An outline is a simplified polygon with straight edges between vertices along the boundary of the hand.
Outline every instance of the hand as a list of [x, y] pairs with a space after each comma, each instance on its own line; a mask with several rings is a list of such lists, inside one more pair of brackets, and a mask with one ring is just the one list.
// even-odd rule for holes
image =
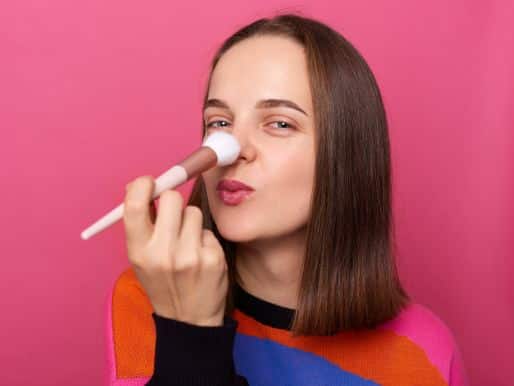
[[135, 273], [151, 302], [155, 313], [160, 316], [202, 326], [219, 326], [223, 324], [226, 296], [228, 288], [227, 266], [223, 249], [214, 235], [210, 230], [202, 229], [203, 219], [201, 210], [195, 206], [188, 206], [183, 210], [183, 198], [179, 191], [169, 190], [162, 192], [159, 199], [159, 208], [157, 216], [152, 196], [155, 188], [155, 182], [152, 176], [141, 176], [126, 185], [123, 219], [125, 229], [128, 258], [134, 269]]

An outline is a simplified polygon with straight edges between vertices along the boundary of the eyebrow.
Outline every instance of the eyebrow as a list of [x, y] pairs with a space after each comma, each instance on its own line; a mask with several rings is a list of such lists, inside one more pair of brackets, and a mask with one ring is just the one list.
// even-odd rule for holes
[[[256, 103], [255, 107], [258, 108], [288, 107], [296, 110], [302, 113], [307, 116], [309, 115], [295, 103], [289, 100], [281, 99], [264, 99], [266, 100], [261, 100]], [[203, 111], [209, 107], [216, 107], [225, 109], [230, 110], [230, 109], [227, 103], [219, 99], [209, 99], [204, 103]]]

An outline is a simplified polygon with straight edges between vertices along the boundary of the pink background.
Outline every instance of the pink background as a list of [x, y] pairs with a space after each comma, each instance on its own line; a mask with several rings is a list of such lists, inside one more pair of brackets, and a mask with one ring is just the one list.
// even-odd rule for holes
[[[0, 11], [0, 102], [2, 206], [0, 221], [2, 252], [0, 355], [2, 385], [102, 385], [105, 358], [103, 337], [105, 297], [117, 275], [128, 266], [121, 223], [85, 242], [78, 237], [82, 230], [123, 200], [125, 184], [140, 175], [159, 175], [200, 144], [201, 97], [210, 59], [221, 40], [248, 21], [280, 11], [291, 11], [317, 18], [339, 30], [361, 51], [373, 70], [382, 89], [390, 122], [400, 274], [413, 299], [431, 308], [454, 332], [473, 385], [513, 385], [514, 341], [513, 235], [514, 205], [514, 10], [512, 1], [437, 0], [429, 2], [356, 0], [349, 2], [317, 1], [202, 2], [63, 1], [18, 0], [2, 3]], [[178, 189], [188, 195], [190, 183]]]

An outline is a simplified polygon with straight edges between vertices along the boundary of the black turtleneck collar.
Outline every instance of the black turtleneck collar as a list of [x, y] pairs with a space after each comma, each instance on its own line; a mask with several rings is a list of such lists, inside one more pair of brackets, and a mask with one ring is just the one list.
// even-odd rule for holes
[[290, 330], [295, 311], [296, 310], [277, 305], [256, 297], [245, 290], [236, 281], [235, 286], [234, 295], [235, 307], [245, 314], [265, 325], [280, 329]]

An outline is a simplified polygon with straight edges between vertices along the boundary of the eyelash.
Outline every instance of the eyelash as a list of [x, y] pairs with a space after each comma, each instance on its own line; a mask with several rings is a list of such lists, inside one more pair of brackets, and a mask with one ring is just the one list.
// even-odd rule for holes
[[[295, 131], [296, 127], [288, 122], [277, 120], [279, 121], [274, 121], [271, 123], [283, 123], [290, 127], [281, 127], [284, 128], [289, 128]], [[215, 126], [213, 126], [213, 123], [222, 122], [228, 122], [224, 120], [215, 120], [206, 125], [206, 128], [210, 128]], [[227, 126], [222, 126], [224, 127], [226, 127]], [[220, 127], [222, 127], [221, 126], [217, 126]]]

